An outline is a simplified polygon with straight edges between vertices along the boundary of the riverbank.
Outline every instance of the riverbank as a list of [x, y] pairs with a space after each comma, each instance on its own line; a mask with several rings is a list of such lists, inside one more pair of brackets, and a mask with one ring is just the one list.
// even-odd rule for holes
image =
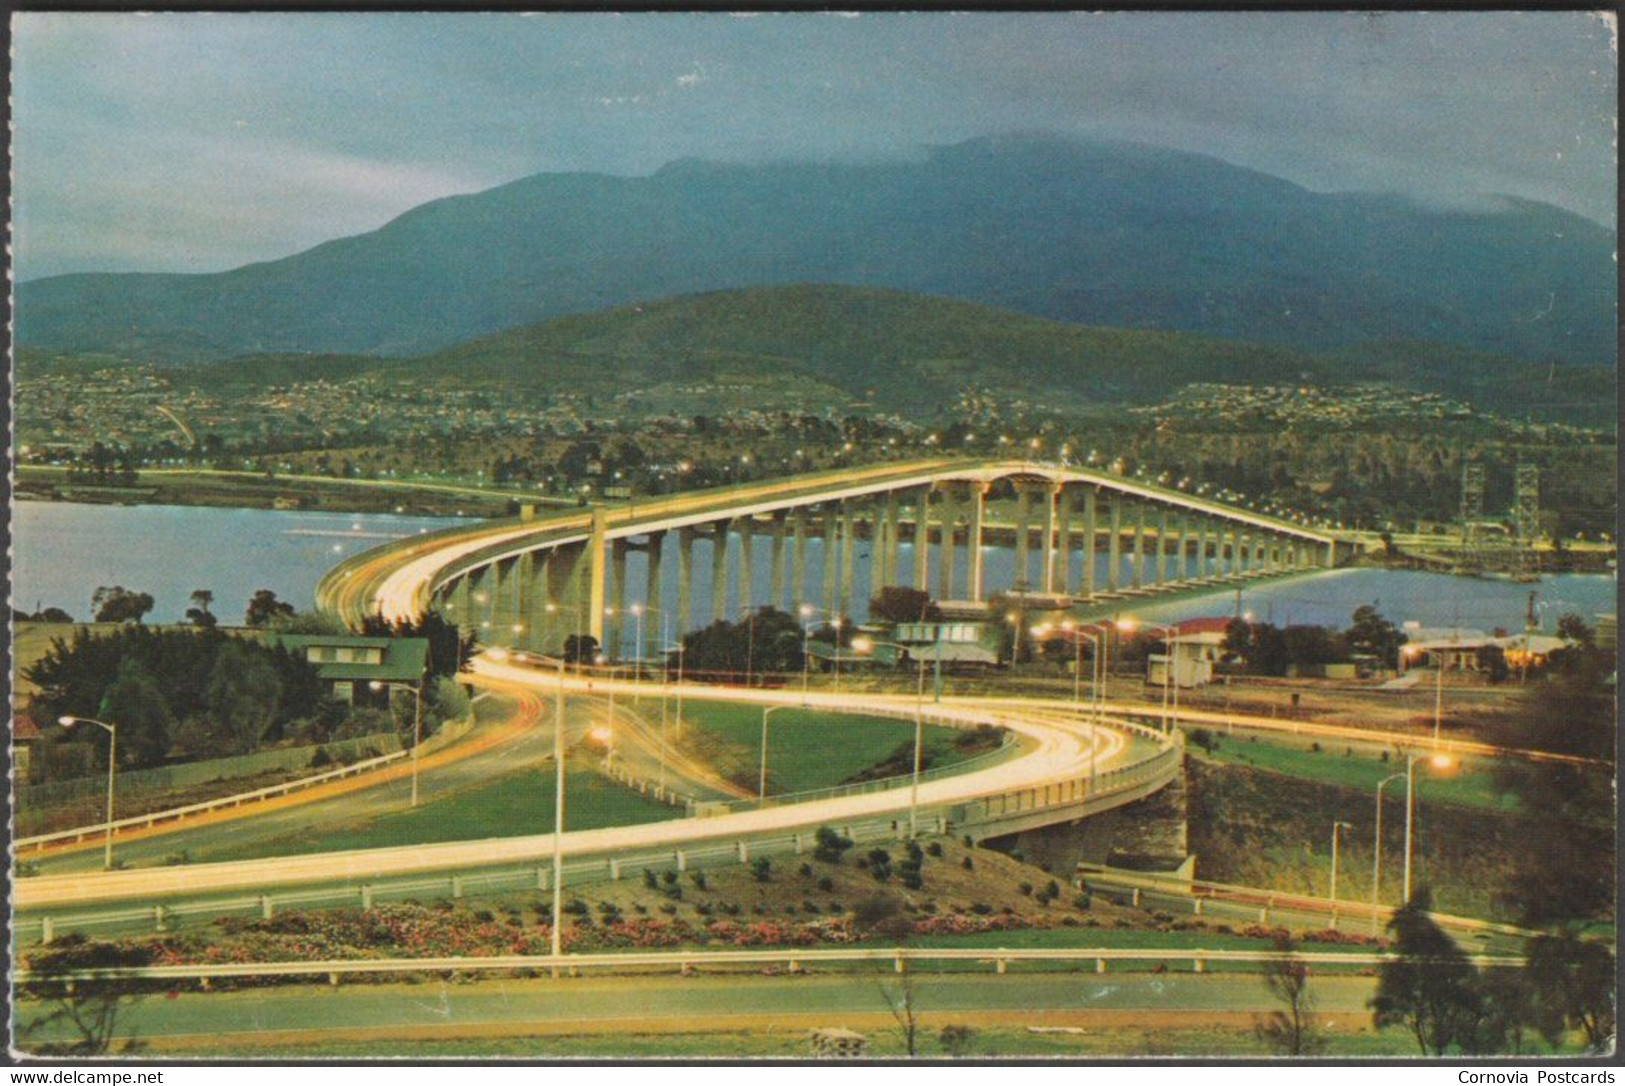
[[280, 475], [208, 469], [148, 469], [140, 472], [132, 486], [102, 486], [70, 481], [65, 468], [25, 464], [17, 469], [16, 497], [21, 500], [78, 502], [91, 504], [200, 506], [226, 508], [300, 510], [351, 513], [391, 513], [405, 515], [487, 518], [513, 515], [520, 500], [551, 505], [574, 504], [528, 494], [426, 481], [342, 479], [311, 475]]

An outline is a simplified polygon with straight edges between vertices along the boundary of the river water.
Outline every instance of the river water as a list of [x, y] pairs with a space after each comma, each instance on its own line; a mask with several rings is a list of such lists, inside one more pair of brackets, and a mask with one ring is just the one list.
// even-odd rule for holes
[[[254, 591], [265, 587], [302, 610], [310, 607], [321, 575], [343, 558], [384, 542], [460, 523], [453, 518], [143, 505], [125, 506], [20, 501], [13, 506], [12, 606], [29, 612], [56, 605], [81, 621], [91, 618], [89, 600], [97, 586], [117, 584], [155, 596], [151, 622], [182, 621], [193, 589], [213, 590], [216, 613], [227, 622], [236, 622]], [[1261, 622], [1346, 626], [1355, 607], [1372, 602], [1391, 621], [1521, 630], [1532, 589], [1543, 629], [1552, 630], [1559, 615], [1573, 611], [1594, 622], [1595, 613], [1615, 611], [1616, 582], [1612, 575], [1555, 574], [1532, 586], [1423, 572], [1352, 568], [1242, 589], [1239, 608]], [[1155, 620], [1235, 614], [1239, 606], [1235, 591], [1153, 606], [1135, 604], [1135, 616]], [[710, 616], [710, 542], [695, 542], [693, 604], [697, 623]], [[870, 591], [870, 547], [860, 539], [854, 549], [853, 617], [861, 621]], [[771, 546], [758, 534], [753, 552], [753, 602], [769, 602]], [[820, 539], [808, 539], [805, 601], [821, 606], [823, 557]], [[989, 548], [985, 559], [989, 585], [1011, 584], [1015, 557], [1009, 548]], [[667, 533], [661, 611], [675, 613], [676, 533]], [[643, 601], [644, 556], [628, 554], [628, 603]], [[912, 548], [902, 545], [899, 566], [905, 578], [912, 567]], [[735, 614], [743, 605], [732, 585], [727, 606]], [[963, 594], [965, 571], [961, 554], [955, 595]], [[1073, 583], [1080, 580], [1079, 557], [1074, 556]], [[1038, 580], [1036, 552], [1029, 578]], [[1102, 556], [1099, 583], [1106, 583]], [[730, 544], [737, 559], [738, 536]]]

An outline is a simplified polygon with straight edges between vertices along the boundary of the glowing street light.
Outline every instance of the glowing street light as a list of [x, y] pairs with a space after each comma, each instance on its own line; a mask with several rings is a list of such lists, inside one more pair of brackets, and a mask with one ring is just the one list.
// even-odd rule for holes
[[[419, 805], [419, 758], [421, 742], [421, 732], [423, 697], [420, 683], [416, 685], [405, 683], [374, 680], [369, 683], [369, 688], [376, 692], [388, 689], [392, 690], [399, 689], [413, 692], [415, 705], [413, 743], [411, 758], [411, 795], [410, 806], [415, 807]], [[499, 659], [506, 659], [507, 653], [503, 652]]]
[[63, 728], [71, 730], [77, 725], [82, 723], [95, 725], [109, 733], [108, 772], [104, 858], [104, 869], [112, 870], [113, 863], [113, 830], [116, 762], [116, 725], [96, 719], [64, 715], [57, 721]]

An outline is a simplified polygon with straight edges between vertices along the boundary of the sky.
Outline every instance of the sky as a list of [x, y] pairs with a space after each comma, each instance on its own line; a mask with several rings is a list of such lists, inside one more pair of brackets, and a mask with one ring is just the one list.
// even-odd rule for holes
[[26, 13], [13, 16], [15, 274], [20, 280], [73, 271], [216, 271], [290, 254], [335, 237], [370, 231], [417, 204], [546, 171], [648, 174], [673, 158], [861, 160], [916, 157], [927, 147], [1015, 129], [1139, 141], [1206, 153], [1322, 191], [1389, 190], [1452, 206], [1494, 193], [1541, 199], [1615, 227], [1617, 41], [1613, 22], [1584, 12], [1381, 14], [1288, 13], [804, 14], [176, 14]]

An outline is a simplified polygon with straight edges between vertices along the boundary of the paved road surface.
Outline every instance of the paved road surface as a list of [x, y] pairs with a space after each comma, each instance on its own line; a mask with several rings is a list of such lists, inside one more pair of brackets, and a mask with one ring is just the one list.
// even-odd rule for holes
[[[206, 893], [443, 870], [448, 868], [533, 862], [552, 854], [551, 834], [175, 867], [161, 867], [70, 876], [42, 876], [18, 881], [12, 903], [20, 910], [102, 901], [141, 901], [187, 893]], [[1041, 720], [1031, 712], [998, 719], [1033, 742], [1025, 754], [988, 768], [921, 784], [918, 800], [927, 807], [1029, 786], [1041, 781], [1086, 775], [1094, 758], [1103, 767], [1144, 751], [1116, 730], [1096, 730], [1075, 722]], [[907, 809], [908, 790], [897, 789], [698, 819], [565, 833], [562, 850], [568, 857], [740, 837], [879, 816]], [[527, 684], [540, 693], [553, 687], [555, 676], [482, 658], [474, 663], [478, 674], [498, 682]], [[802, 701], [792, 692], [706, 691], [708, 697], [759, 703]], [[895, 703], [851, 695], [812, 695], [811, 704], [858, 711], [871, 703]], [[967, 720], [985, 718], [988, 714], [943, 706], [939, 712], [963, 714]]]
[[[357, 1036], [547, 1035], [850, 1026], [896, 1030], [881, 985], [889, 973], [867, 975], [639, 977], [485, 981], [474, 984], [299, 986], [216, 993], [182, 992], [174, 998], [147, 998], [119, 1018], [120, 1034], [138, 1036], [162, 1049], [185, 1043], [220, 1046], [307, 1042]], [[1171, 974], [920, 974], [916, 980], [917, 1006], [926, 1017], [959, 1013], [972, 1024], [996, 1016], [1005, 1022], [1047, 1025], [1086, 1023], [1148, 1024], [1157, 1012], [1178, 1012], [1177, 1022], [1194, 1026], [1216, 1019], [1246, 1025], [1252, 1013], [1276, 1009], [1259, 976], [1250, 974]], [[1317, 1011], [1349, 1023], [1369, 1020], [1365, 1005], [1376, 987], [1373, 977], [1323, 976], [1314, 980]], [[27, 1021], [34, 1008], [18, 1006], [18, 1021]]]

